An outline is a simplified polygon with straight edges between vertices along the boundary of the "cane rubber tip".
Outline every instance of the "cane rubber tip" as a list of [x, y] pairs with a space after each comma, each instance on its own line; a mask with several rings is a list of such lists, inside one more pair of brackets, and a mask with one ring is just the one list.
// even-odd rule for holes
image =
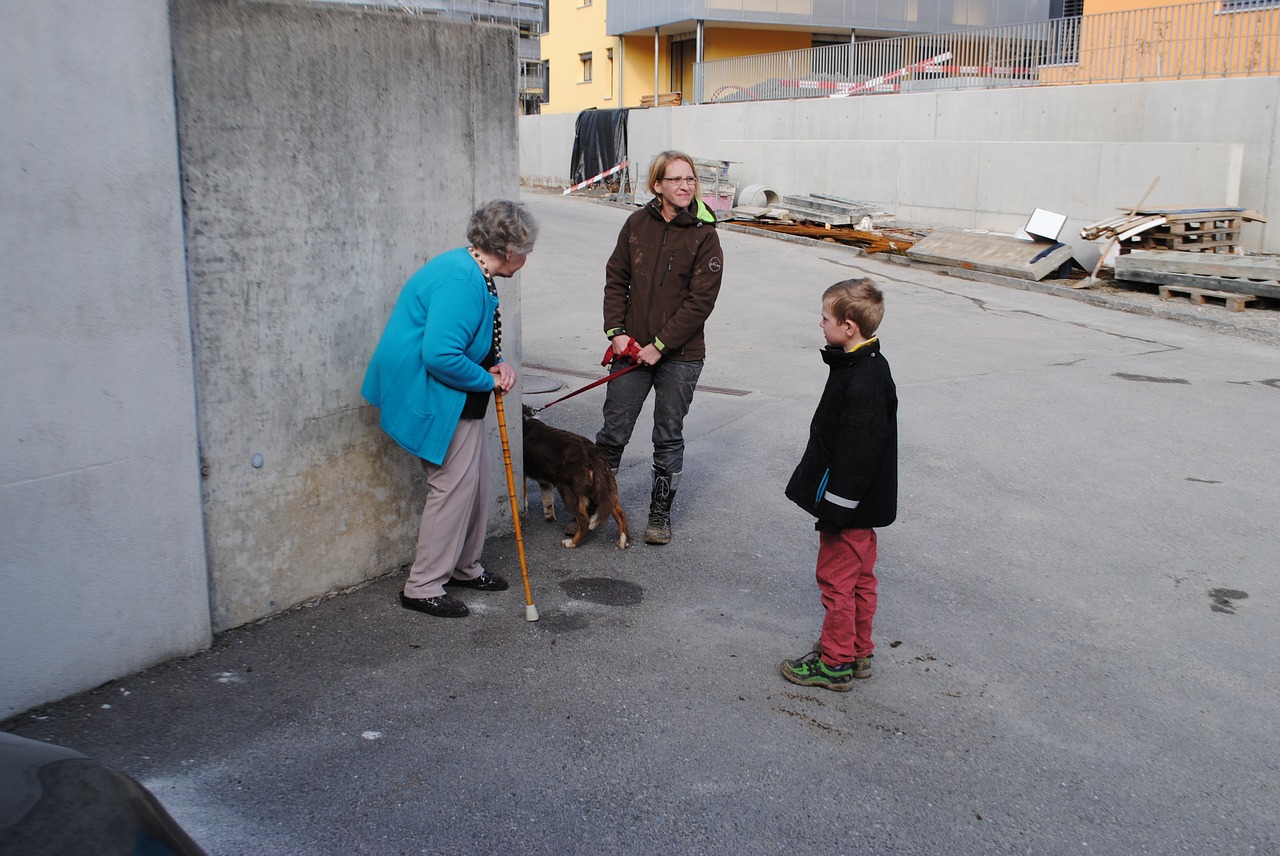
[[531, 604], [526, 606], [526, 620], [532, 622], [538, 620], [539, 616], [535, 605]]

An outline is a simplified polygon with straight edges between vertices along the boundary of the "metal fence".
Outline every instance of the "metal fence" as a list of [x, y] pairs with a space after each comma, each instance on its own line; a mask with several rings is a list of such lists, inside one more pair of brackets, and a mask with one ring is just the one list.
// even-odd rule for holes
[[1280, 3], [1275, 0], [1211, 0], [1185, 4], [1057, 19], [1033, 23], [938, 34], [909, 36], [695, 63], [693, 103], [849, 96], [887, 92], [1280, 75]]

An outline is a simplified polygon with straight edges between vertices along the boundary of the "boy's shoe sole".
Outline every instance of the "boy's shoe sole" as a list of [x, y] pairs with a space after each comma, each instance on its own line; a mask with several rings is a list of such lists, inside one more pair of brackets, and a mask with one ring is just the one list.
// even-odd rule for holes
[[[871, 656], [860, 658], [855, 658], [852, 665], [853, 670], [852, 677], [856, 679], [867, 679], [872, 675]], [[811, 650], [820, 655], [822, 651], [820, 640], [814, 642]]]
[[811, 652], [804, 657], [792, 660], [784, 660], [779, 668], [785, 679], [798, 685], [818, 687], [838, 692], [848, 692], [851, 686], [852, 668], [832, 669], [824, 664], [817, 652]]

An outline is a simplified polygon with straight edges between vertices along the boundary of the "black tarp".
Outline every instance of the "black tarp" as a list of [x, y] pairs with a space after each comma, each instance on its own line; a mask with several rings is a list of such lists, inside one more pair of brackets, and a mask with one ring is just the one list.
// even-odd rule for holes
[[628, 109], [594, 109], [580, 112], [576, 121], [570, 176], [574, 184], [584, 181], [616, 166], [627, 159], [627, 121]]

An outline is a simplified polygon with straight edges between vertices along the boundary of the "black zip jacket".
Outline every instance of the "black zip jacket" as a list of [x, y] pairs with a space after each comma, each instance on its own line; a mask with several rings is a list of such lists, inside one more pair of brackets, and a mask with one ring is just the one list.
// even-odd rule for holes
[[813, 418], [808, 445], [787, 486], [786, 496], [818, 519], [815, 528], [828, 533], [850, 528], [871, 528], [887, 526], [896, 519], [897, 481], [897, 396], [888, 361], [881, 355], [879, 341], [874, 340], [850, 353], [834, 347], [823, 348], [822, 358], [829, 367], [829, 376]]
[[705, 359], [704, 325], [715, 306], [722, 279], [723, 259], [713, 214], [697, 199], [670, 222], [664, 221], [656, 198], [629, 216], [619, 234], [615, 248], [606, 266], [603, 310], [605, 335], [621, 330], [642, 344], [660, 343], [664, 357], [684, 362]]

